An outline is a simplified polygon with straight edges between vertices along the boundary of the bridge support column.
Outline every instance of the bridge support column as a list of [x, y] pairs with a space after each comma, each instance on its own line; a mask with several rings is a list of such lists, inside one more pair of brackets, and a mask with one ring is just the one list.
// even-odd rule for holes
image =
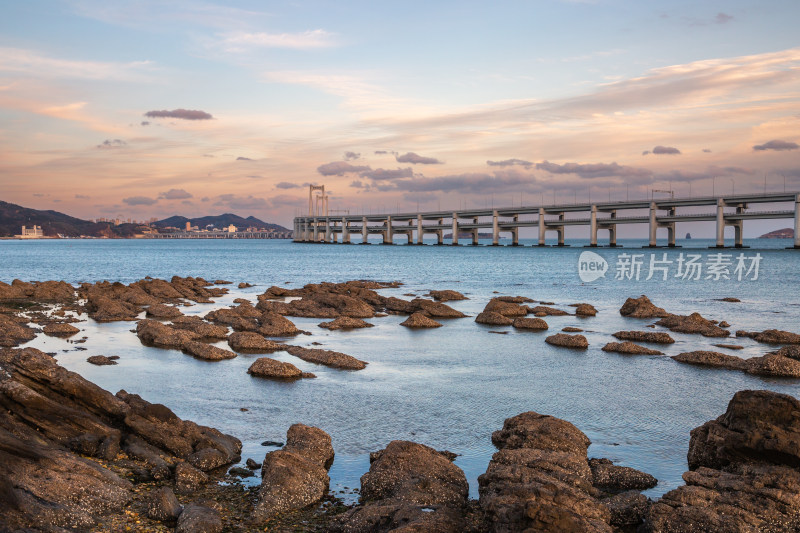
[[313, 220], [313, 242], [316, 243], [318, 242], [319, 236], [318, 221], [315, 217]]
[[715, 248], [724, 248], [724, 227], [725, 229], [724, 211], [725, 203], [723, 199], [719, 199], [717, 202], [716, 229], [716, 243]]
[[[444, 243], [444, 236], [443, 231], [444, 230], [440, 229], [436, 231], [437, 237], [437, 245], [443, 245]], [[443, 223], [443, 219], [441, 218], [437, 220], [440, 227]]]
[[417, 218], [417, 245], [422, 245], [424, 236], [423, 223], [422, 215], [418, 215]]
[[[479, 228], [475, 227], [477, 228], [473, 228], [472, 233], [472, 242], [471, 244], [476, 247], [479, 243]], [[477, 217], [473, 217], [473, 224], [478, 224], [479, 218]]]
[[459, 245], [458, 244], [458, 215], [454, 212], [452, 215], [452, 239], [451, 244], [455, 246]]
[[796, 197], [795, 201], [794, 232], [794, 249], [800, 249], [800, 192]]
[[544, 217], [545, 213], [543, 208], [539, 208], [538, 232], [539, 230], [538, 246], [545, 246], [545, 242], [546, 230]]
[[657, 207], [655, 202], [651, 202], [650, 207], [649, 230], [649, 243], [647, 247], [652, 248], [657, 248], [657, 230], [658, 226], [657, 219]]
[[[556, 228], [558, 236], [558, 242], [557, 246], [562, 247], [566, 246], [565, 243], [565, 226], [562, 224]], [[565, 221], [565, 213], [561, 212], [559, 215], [559, 221]]]
[[366, 217], [362, 217], [362, 241], [360, 244], [364, 245], [369, 244], [368, 239], [368, 224], [367, 219]]
[[497, 210], [494, 210], [492, 214], [492, 246], [499, 246], [499, 215]]
[[325, 221], [325, 227], [324, 242], [327, 243], [332, 242], [332, 234], [330, 221], [326, 216]]
[[393, 235], [392, 220], [391, 216], [387, 216], [386, 221], [386, 229], [384, 233], [384, 239], [382, 244], [389, 245], [393, 244]]
[[349, 223], [345, 216], [342, 219], [342, 244], [351, 244], [350, 238]]
[[406, 234], [407, 236], [407, 244], [409, 245], [413, 244], [413, 229], [414, 221], [409, 219], [408, 224], [409, 228]]
[[[515, 226], [512, 230], [512, 246], [519, 246], [519, 227]], [[519, 221], [519, 214], [515, 214], [513, 218], [514, 223]]]
[[[609, 247], [617, 247], [617, 228], [616, 224], [611, 224], [608, 226], [609, 236]], [[610, 216], [611, 219], [615, 219], [617, 214], [616, 210], [612, 210]]]
[[[743, 243], [743, 228], [744, 220], [740, 219], [733, 224], [734, 228], [734, 248], [746, 248]], [[739, 214], [743, 214], [747, 208], [747, 204], [742, 204], [736, 207], [736, 212]]]
[[591, 208], [590, 223], [590, 247], [597, 247], [598, 245], [597, 232], [598, 234], [597, 215], [597, 206], [592, 204]]
[[[668, 233], [668, 248], [677, 248], [676, 239], [676, 226], [675, 222], [670, 222], [664, 225], [666, 226]], [[676, 208], [672, 207], [669, 211], [669, 216], [674, 217], [676, 214]]]

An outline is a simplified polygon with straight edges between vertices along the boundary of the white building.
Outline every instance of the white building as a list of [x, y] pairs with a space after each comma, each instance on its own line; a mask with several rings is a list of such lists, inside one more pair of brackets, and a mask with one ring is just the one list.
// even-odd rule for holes
[[16, 237], [23, 238], [43, 238], [44, 236], [42, 228], [39, 226], [34, 225], [31, 229], [25, 226], [21, 226], [21, 234]]

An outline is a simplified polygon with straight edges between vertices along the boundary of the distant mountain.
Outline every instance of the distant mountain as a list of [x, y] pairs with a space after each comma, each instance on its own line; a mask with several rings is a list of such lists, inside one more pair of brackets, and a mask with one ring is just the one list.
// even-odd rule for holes
[[71, 237], [85, 235], [99, 237], [122, 237], [132, 235], [135, 229], [135, 225], [127, 224], [116, 226], [110, 223], [96, 223], [80, 219], [52, 210], [43, 211], [28, 208], [6, 202], [0, 201], [0, 236], [7, 237], [20, 234], [22, 225], [30, 227], [34, 225], [41, 226], [45, 236], [54, 236], [60, 234]]
[[202, 229], [210, 225], [220, 229], [225, 228], [232, 224], [238, 228], [243, 229], [250, 227], [255, 227], [261, 229], [273, 229], [280, 232], [291, 231], [286, 228], [279, 225], [265, 222], [252, 216], [246, 218], [230, 213], [214, 216], [207, 216], [195, 218], [189, 218], [181, 216], [173, 216], [153, 223], [153, 225], [159, 228], [170, 227], [185, 228], [186, 222], [190, 222], [192, 226], [196, 226]]
[[760, 236], [759, 238], [764, 238], [773, 239], [784, 238], [789, 239], [794, 238], [794, 230], [791, 228], [783, 228], [785, 229], [776, 230], [765, 234]]

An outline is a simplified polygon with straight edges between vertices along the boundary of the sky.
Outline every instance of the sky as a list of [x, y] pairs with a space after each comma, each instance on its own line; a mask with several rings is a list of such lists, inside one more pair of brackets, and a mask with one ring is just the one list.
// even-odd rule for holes
[[291, 226], [292, 217], [308, 210], [308, 184], [325, 185], [336, 212], [410, 211], [647, 197], [653, 189], [674, 191], [675, 195], [800, 190], [800, 4], [797, 0], [652, 1], [646, 0], [570, 0], [395, 2], [252, 1], [210, 2], [187, 0], [30, 0], [4, 3], [0, 26], [0, 199], [28, 207], [57, 210], [81, 218], [116, 217], [142, 219], [234, 213]]

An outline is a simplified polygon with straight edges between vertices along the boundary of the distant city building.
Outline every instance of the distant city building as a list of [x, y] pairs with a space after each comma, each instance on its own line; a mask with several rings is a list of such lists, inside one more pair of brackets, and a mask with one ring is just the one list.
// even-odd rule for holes
[[227, 231], [227, 232], [231, 233], [235, 233], [237, 231], [237, 227], [234, 225], [232, 224], [228, 226]]
[[187, 221], [185, 225], [185, 228], [187, 232], [191, 231], [191, 222], [189, 221]]
[[24, 238], [40, 238], [44, 237], [43, 231], [41, 227], [35, 225], [31, 228], [24, 226], [21, 227], [21, 234], [17, 237]]

